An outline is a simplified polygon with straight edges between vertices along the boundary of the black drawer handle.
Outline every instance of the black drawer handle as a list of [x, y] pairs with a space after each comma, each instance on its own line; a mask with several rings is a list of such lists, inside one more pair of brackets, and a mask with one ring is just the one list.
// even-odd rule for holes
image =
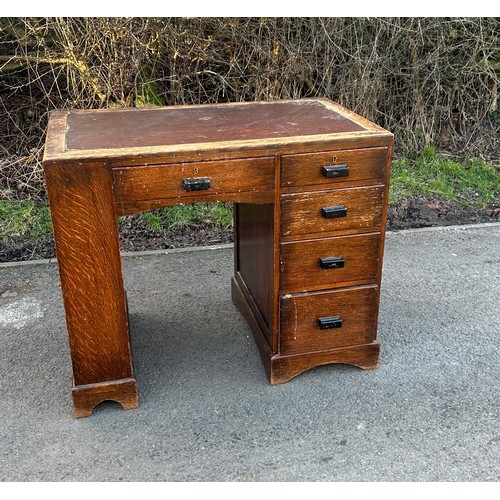
[[342, 320], [339, 316], [336, 316], [332, 317], [328, 317], [318, 318], [318, 324], [320, 328], [320, 329], [324, 330], [325, 329], [338, 328], [342, 327]]
[[324, 207], [321, 209], [322, 213], [322, 216], [327, 219], [336, 218], [346, 217], [347, 215], [347, 209], [346, 207], [342, 205], [337, 205], [339, 206], [328, 207]]
[[322, 168], [322, 175], [326, 178], [332, 178], [345, 177], [349, 176], [349, 168], [347, 164], [340, 164], [342, 165], [324, 166]]
[[183, 179], [183, 187], [185, 191], [202, 191], [210, 189], [211, 179], [207, 177], [201, 177], [199, 178], [187, 178]]
[[345, 263], [344, 258], [340, 257], [329, 257], [327, 258], [320, 258], [320, 267], [323, 269], [334, 269], [343, 268]]

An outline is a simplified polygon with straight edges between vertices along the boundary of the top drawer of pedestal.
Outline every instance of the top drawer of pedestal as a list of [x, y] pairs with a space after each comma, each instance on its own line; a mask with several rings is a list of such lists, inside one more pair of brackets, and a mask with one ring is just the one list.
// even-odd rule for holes
[[282, 170], [281, 175], [281, 188], [297, 188], [305, 186], [318, 186], [326, 188], [331, 188], [336, 186], [345, 187], [358, 184], [362, 181], [377, 183], [385, 183], [388, 150], [386, 147], [354, 149], [325, 152], [283, 155], [281, 159]]

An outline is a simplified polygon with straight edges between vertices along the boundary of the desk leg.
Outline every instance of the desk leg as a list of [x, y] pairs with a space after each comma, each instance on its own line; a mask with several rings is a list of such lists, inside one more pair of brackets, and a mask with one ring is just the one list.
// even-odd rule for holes
[[127, 308], [123, 282], [116, 215], [114, 206], [112, 172], [104, 163], [85, 163], [45, 165], [45, 172], [55, 240], [73, 369], [73, 398], [76, 417], [90, 416], [95, 406], [106, 399], [118, 402], [126, 409], [136, 408], [138, 404], [136, 381], [133, 377], [128, 328]]

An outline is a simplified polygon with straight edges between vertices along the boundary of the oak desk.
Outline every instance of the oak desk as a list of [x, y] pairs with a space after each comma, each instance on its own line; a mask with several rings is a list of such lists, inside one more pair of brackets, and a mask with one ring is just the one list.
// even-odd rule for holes
[[73, 398], [76, 417], [89, 416], [100, 401], [115, 400], [128, 410], [138, 406], [137, 386], [132, 369], [126, 297], [123, 282], [117, 223], [117, 217], [171, 205], [210, 201], [235, 202], [235, 272], [232, 281], [232, 298], [253, 332], [271, 384], [282, 383], [312, 367], [329, 363], [349, 363], [368, 370], [378, 367], [379, 346], [376, 336], [389, 178], [393, 136], [371, 122], [324, 98], [280, 101], [134, 109], [55, 111], [50, 115], [43, 163], [54, 231], [73, 370]]

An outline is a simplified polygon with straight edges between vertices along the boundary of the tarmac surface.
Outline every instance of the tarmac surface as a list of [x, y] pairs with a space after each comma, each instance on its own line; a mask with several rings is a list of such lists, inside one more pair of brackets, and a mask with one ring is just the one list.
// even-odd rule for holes
[[0, 266], [0, 481], [339, 481], [499, 481], [500, 468], [500, 223], [475, 226], [408, 231], [387, 234], [378, 336], [382, 344], [380, 369], [368, 372], [346, 365], [332, 365], [315, 368], [278, 387], [269, 384], [250, 330], [230, 300], [233, 248], [194, 249], [149, 255], [124, 256], [123, 265], [131, 319], [131, 342], [140, 401], [138, 410], [123, 411], [117, 403], [101, 403], [90, 418], [76, 419], [72, 415], [70, 358], [56, 263]]

